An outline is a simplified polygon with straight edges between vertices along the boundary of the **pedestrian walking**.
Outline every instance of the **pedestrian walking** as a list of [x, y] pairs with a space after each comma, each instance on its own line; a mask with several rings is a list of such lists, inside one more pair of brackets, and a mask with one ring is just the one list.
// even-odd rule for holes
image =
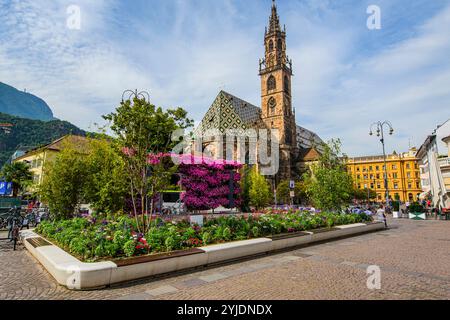
[[386, 228], [388, 227], [387, 222], [387, 218], [385, 210], [384, 205], [381, 205], [377, 211], [376, 213], [377, 215], [377, 220], [385, 222], [384, 223]]

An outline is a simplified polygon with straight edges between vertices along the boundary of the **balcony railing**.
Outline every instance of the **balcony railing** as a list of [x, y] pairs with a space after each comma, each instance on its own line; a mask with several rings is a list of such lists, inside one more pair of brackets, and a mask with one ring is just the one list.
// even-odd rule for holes
[[441, 167], [446, 166], [450, 166], [450, 157], [446, 157], [448, 158], [442, 158], [438, 159], [439, 166]]

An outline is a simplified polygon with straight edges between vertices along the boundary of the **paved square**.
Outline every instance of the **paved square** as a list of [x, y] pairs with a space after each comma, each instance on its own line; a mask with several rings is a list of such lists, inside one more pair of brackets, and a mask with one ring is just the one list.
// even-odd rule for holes
[[[403, 219], [389, 221], [392, 229], [280, 253], [192, 272], [152, 278], [94, 291], [71, 291], [58, 285], [37, 261], [21, 246], [18, 251], [12, 251], [11, 243], [0, 240], [0, 299], [123, 299], [134, 300], [157, 299], [212, 299], [216, 300], [229, 299], [427, 299], [450, 299], [450, 258], [448, 246], [450, 242], [450, 221], [414, 221]], [[366, 270], [368, 265], [378, 265], [381, 270], [381, 290], [369, 290], [366, 285], [368, 277]], [[6, 236], [0, 232], [0, 238]]]

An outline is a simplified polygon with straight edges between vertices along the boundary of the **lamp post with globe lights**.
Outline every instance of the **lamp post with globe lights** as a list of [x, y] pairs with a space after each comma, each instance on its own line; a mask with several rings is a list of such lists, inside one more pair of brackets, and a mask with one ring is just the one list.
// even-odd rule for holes
[[388, 184], [387, 165], [387, 161], [385, 147], [385, 139], [384, 135], [385, 135], [384, 129], [389, 129], [389, 135], [393, 135], [394, 131], [392, 124], [388, 121], [384, 121], [384, 122], [379, 121], [374, 123], [373, 123], [370, 128], [370, 133], [368, 134], [372, 137], [374, 133], [374, 129], [376, 129], [376, 136], [380, 138], [380, 143], [381, 141], [383, 151], [384, 167], [384, 182], [386, 194], [386, 206], [389, 207], [389, 191]]

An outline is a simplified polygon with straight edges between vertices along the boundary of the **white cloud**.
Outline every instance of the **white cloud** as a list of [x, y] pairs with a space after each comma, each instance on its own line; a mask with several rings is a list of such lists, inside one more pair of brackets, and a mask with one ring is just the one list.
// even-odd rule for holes
[[[94, 122], [101, 122], [101, 115], [112, 111], [120, 99], [123, 90], [136, 88], [150, 91], [153, 103], [163, 106], [184, 106], [192, 117], [199, 121], [221, 88], [259, 106], [260, 96], [260, 84], [258, 76], [258, 59], [263, 56], [262, 36], [269, 13], [269, 6], [258, 1], [239, 2], [228, 0], [220, 1], [155, 1], [150, 5], [138, 2], [142, 9], [140, 18], [123, 11], [128, 5], [118, 0], [99, 1], [75, 0], [82, 10], [82, 30], [74, 31], [66, 28], [66, 8], [73, 2], [65, 1], [0, 0], [0, 80], [21, 89], [25, 88], [48, 101], [57, 117], [70, 121], [86, 129]], [[355, 28], [355, 23], [348, 21], [355, 13], [341, 12], [335, 2], [329, 1], [290, 2], [279, 3], [282, 22], [288, 27], [288, 52], [294, 63], [293, 100], [297, 110], [297, 120], [299, 124], [315, 131], [324, 138], [341, 137], [345, 143], [344, 148], [350, 155], [378, 153], [377, 140], [367, 136], [369, 126], [373, 121], [386, 119], [394, 123], [398, 134], [388, 141], [389, 149], [406, 150], [409, 137], [417, 146], [435, 126], [449, 116], [448, 111], [450, 80], [450, 63], [448, 56], [450, 45], [450, 7], [420, 26], [402, 26], [415, 29], [414, 36], [387, 46], [381, 45], [376, 52], [361, 51], [361, 39], [367, 36], [365, 19], [361, 19], [362, 28]], [[391, 35], [402, 30], [387, 30]], [[159, 14], [152, 11], [157, 5]]]

